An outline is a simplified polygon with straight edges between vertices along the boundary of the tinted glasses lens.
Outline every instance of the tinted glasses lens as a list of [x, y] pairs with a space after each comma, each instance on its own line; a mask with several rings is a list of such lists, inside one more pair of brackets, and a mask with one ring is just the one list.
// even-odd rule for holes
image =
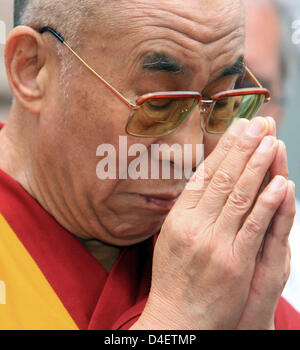
[[163, 98], [161, 99], [153, 99], [148, 101], [143, 104], [136, 110], [132, 112], [127, 128], [127, 132], [131, 135], [140, 137], [143, 136], [147, 137], [167, 135], [176, 129], [191, 113], [194, 108], [198, 103], [198, 99], [194, 98], [175, 98], [171, 99]]
[[214, 102], [212, 106], [209, 111], [206, 123], [206, 128], [207, 132], [212, 133], [224, 133], [229, 126], [236, 120], [242, 118], [250, 119], [254, 117], [263, 103], [264, 103], [265, 97], [263, 94], [252, 94], [254, 95], [235, 96], [224, 98]]

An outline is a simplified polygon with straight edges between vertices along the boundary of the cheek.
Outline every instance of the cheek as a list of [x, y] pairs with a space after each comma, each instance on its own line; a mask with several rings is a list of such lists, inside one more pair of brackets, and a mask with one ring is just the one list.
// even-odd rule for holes
[[[98, 80], [87, 72], [84, 74], [81, 72], [76, 75], [72, 80], [67, 82], [64, 94], [64, 103], [70, 119], [74, 120], [74, 125], [79, 128], [82, 134], [86, 134], [91, 133], [90, 136], [97, 133], [103, 135], [103, 140], [107, 139], [110, 135], [119, 134], [124, 134], [129, 114], [129, 108], [122, 103], [113, 93]], [[87, 131], [82, 130], [82, 126]]]
[[[92, 86], [84, 86], [84, 89], [75, 88], [70, 95], [66, 106], [68, 111], [67, 124], [75, 143], [80, 143], [85, 150], [85, 155], [89, 158], [95, 159], [96, 152], [98, 147], [103, 144], [113, 145], [118, 151], [119, 136], [126, 136], [125, 128], [129, 117], [129, 108], [121, 103], [110, 91], [103, 91]], [[90, 153], [88, 157], [86, 152]]]
[[218, 143], [222, 136], [223, 135], [219, 135], [207, 134], [206, 132], [204, 139], [204, 152], [205, 158], [212, 152]]

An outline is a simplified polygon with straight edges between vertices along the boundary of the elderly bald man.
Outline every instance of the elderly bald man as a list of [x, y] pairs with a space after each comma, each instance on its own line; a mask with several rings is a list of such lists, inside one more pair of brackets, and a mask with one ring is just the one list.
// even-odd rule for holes
[[[270, 96], [244, 64], [244, 26], [243, 3], [238, 0], [209, 1], [205, 0], [169, 1], [51, 1], [32, 0], [21, 2], [19, 25], [10, 33], [6, 46], [6, 68], [14, 99], [8, 120], [0, 133], [1, 166], [1, 253], [2, 279], [6, 287], [6, 303], [2, 308], [1, 328], [24, 329], [273, 329], [279, 317], [290, 314], [294, 323], [285, 322], [284, 327], [290, 328], [300, 324], [298, 315], [284, 305], [278, 309], [274, 324], [275, 311], [289, 271], [289, 251], [288, 238], [295, 212], [294, 185], [289, 179], [284, 143], [275, 137], [275, 124], [273, 118], [252, 118], [263, 103], [269, 101]], [[191, 147], [181, 157], [159, 151], [155, 160], [161, 166], [158, 177], [126, 176], [132, 169], [133, 147], [141, 153], [153, 149], [153, 145]], [[109, 163], [101, 169], [99, 145], [109, 145], [107, 153], [115, 155], [116, 165]], [[197, 169], [192, 176], [177, 176], [185, 158], [190, 158], [189, 171]], [[199, 165], [196, 149], [204, 143], [205, 161]], [[120, 151], [120, 140], [126, 142], [127, 156]], [[162, 175], [167, 164], [171, 168], [169, 179]], [[118, 175], [99, 180], [105, 171]], [[141, 160], [137, 169], [149, 164]]]

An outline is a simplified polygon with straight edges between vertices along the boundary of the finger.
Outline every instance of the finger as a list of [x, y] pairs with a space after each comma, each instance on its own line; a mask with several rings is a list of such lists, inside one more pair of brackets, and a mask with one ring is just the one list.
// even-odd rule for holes
[[215, 224], [216, 232], [218, 232], [227, 239], [235, 240], [235, 234], [240, 228], [246, 215], [252, 207], [257, 197], [268, 170], [274, 159], [278, 145], [278, 141], [272, 136], [266, 136], [261, 143], [247, 164], [244, 171], [237, 182], [233, 190], [230, 194]]
[[[260, 195], [269, 183], [271, 179], [275, 177], [276, 175], [280, 175], [284, 176], [284, 172], [277, 171], [279, 172], [277, 173], [273, 173], [271, 177], [271, 170], [270, 170], [275, 162], [277, 162], [275, 158], [269, 170], [266, 174], [263, 181], [261, 186], [258, 192], [257, 193], [256, 198]], [[269, 132], [266, 134], [268, 135], [277, 137], [276, 136], [277, 132], [276, 128], [276, 124], [275, 120], [271, 117], [266, 117], [269, 123]], [[279, 164], [278, 170], [280, 170], [280, 167], [282, 167], [282, 164]], [[277, 156], [282, 152], [277, 151]], [[282, 141], [281, 144], [283, 144]]]
[[[260, 143], [262, 139], [268, 132], [268, 123], [266, 119], [261, 117], [257, 117], [250, 123], [245, 131], [237, 141], [236, 143], [228, 153], [226, 157], [216, 171], [204, 194], [200, 203], [199, 201], [199, 210], [203, 210], [205, 206], [206, 212], [216, 220], [238, 180], [243, 172], [249, 160]], [[251, 178], [249, 182], [255, 182], [256, 179]]]
[[189, 209], [195, 208], [199, 201], [202, 196], [204, 190], [207, 186], [216, 170], [227, 154], [242, 134], [248, 125], [249, 121], [245, 119], [240, 119], [232, 125], [232, 126], [222, 137], [214, 150], [205, 160], [199, 167], [187, 185], [182, 194], [176, 203], [174, 207], [175, 209], [177, 205], [177, 207]]
[[264, 247], [261, 258], [264, 263], [270, 266], [279, 267], [283, 264], [286, 259], [287, 252], [289, 249], [289, 235], [292, 228], [296, 211], [295, 196], [295, 185], [292, 181], [288, 181], [288, 187], [286, 195], [277, 212], [274, 217], [272, 225], [267, 235], [265, 240]]
[[[290, 248], [288, 238], [292, 226], [295, 213], [295, 197], [294, 193], [295, 185], [289, 180], [285, 197], [273, 218], [273, 222], [270, 229], [266, 234], [262, 254], [259, 254], [256, 264], [255, 272], [251, 287], [256, 292], [251, 294], [248, 302], [253, 304], [251, 308], [252, 312], [256, 313], [260, 313], [260, 320], [263, 321], [274, 314], [274, 308], [277, 304], [289, 276], [290, 268]], [[258, 294], [260, 297], [256, 298]]]
[[277, 154], [271, 167], [270, 168], [270, 175], [273, 179], [276, 175], [280, 175], [288, 179], [289, 173], [288, 167], [287, 156], [286, 147], [283, 141], [280, 140], [278, 149]]
[[275, 136], [276, 138], [277, 133], [277, 129], [275, 120], [273, 119], [275, 118], [269, 117], [265, 117], [266, 121], [267, 120], [269, 124], [269, 128], [268, 135], [273, 136]]
[[[276, 123], [273, 117], [266, 117], [269, 123], [269, 130], [268, 135], [276, 137], [277, 133]], [[260, 189], [257, 194], [257, 198], [259, 194], [263, 192], [263, 191], [269, 183], [271, 179], [271, 177], [270, 170], [266, 173], [266, 175]], [[272, 178], [277, 175], [283, 175], [279, 173], [277, 174], [273, 173], [275, 174], [272, 177]], [[275, 158], [274, 160], [273, 164], [275, 162]], [[271, 166], [270, 168], [273, 166], [271, 164]]]
[[287, 180], [281, 176], [276, 176], [258, 198], [256, 204], [238, 233], [234, 241], [233, 246], [234, 253], [244, 258], [246, 262], [254, 261], [261, 246], [263, 239], [273, 217], [278, 209], [281, 205], [286, 195], [288, 184]]
[[[277, 153], [271, 166], [264, 179], [260, 189], [257, 194], [257, 198], [259, 194], [263, 192], [263, 191], [269, 183], [271, 179], [273, 179], [276, 175], [280, 175], [286, 177], [288, 180], [288, 174], [287, 159], [285, 146], [283, 142], [279, 140], [279, 143]], [[272, 136], [276, 136], [277, 133], [275, 120], [271, 117], [267, 117], [265, 118], [269, 121], [270, 129], [269, 127], [269, 132], [268, 134]]]

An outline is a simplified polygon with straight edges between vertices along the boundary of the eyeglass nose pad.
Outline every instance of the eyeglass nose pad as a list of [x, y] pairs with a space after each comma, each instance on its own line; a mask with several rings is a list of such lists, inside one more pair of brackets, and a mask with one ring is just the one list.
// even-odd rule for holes
[[199, 104], [199, 109], [200, 113], [207, 113], [210, 107], [209, 105], [205, 104], [201, 104], [200, 106]]
[[206, 130], [207, 118], [208, 115], [211, 107], [210, 104], [204, 103], [205, 102], [200, 102], [199, 104], [200, 120], [201, 126], [203, 131]]

